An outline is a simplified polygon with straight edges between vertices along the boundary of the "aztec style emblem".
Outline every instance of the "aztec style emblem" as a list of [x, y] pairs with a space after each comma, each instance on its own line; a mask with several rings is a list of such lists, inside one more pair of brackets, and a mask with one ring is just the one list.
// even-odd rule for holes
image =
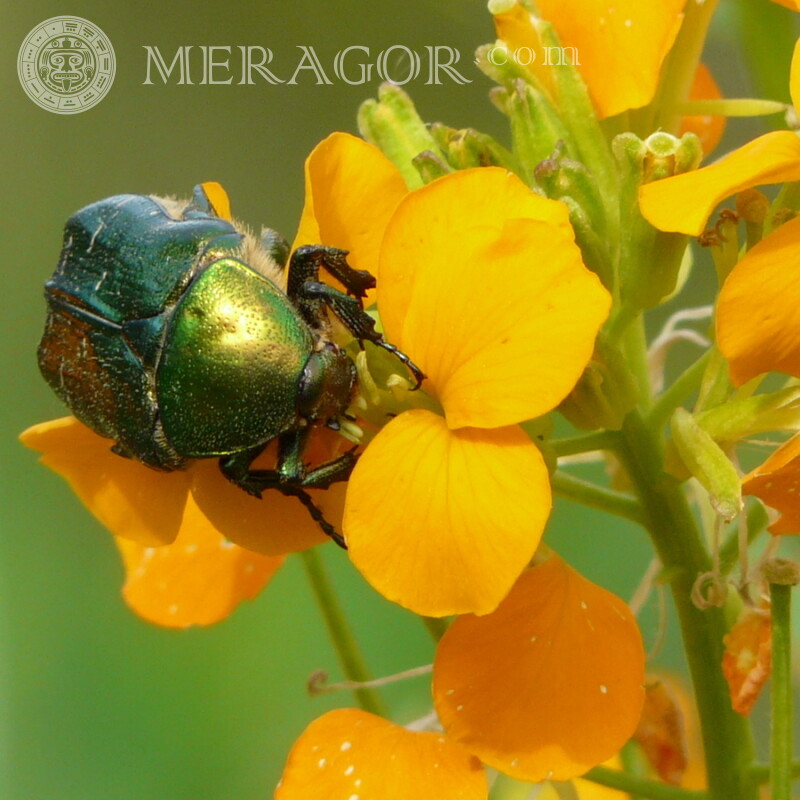
[[18, 59], [18, 73], [24, 91], [39, 106], [55, 113], [64, 114], [80, 113], [97, 104], [111, 88], [115, 72], [115, 55], [109, 39], [98, 26], [80, 17], [62, 16], [46, 20], [34, 28], [25, 39], [20, 49]]

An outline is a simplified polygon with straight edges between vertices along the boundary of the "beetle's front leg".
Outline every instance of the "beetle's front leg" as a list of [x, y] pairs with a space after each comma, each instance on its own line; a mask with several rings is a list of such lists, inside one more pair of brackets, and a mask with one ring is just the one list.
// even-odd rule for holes
[[[363, 270], [356, 270], [348, 264], [346, 258], [348, 251], [319, 245], [306, 245], [299, 248], [292, 254], [289, 265], [287, 293], [291, 300], [300, 299], [304, 284], [310, 281], [319, 281], [319, 269], [324, 269], [343, 284], [348, 294], [358, 298], [366, 297], [367, 290], [375, 287], [377, 279], [370, 273]], [[309, 320], [310, 324], [314, 324], [314, 320]]]
[[309, 302], [325, 303], [359, 342], [368, 341], [394, 354], [412, 373], [416, 382], [414, 389], [418, 389], [426, 376], [422, 371], [407, 355], [385, 340], [381, 334], [375, 330], [375, 320], [363, 310], [359, 301], [322, 282], [309, 281], [305, 283], [301, 291], [301, 297]]

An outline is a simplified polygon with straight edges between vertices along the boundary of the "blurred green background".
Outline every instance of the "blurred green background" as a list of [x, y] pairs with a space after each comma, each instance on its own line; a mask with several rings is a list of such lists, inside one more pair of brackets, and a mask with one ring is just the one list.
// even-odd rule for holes
[[[272, 48], [276, 73], [290, 75], [299, 56], [298, 45], [312, 45], [328, 70], [337, 51], [349, 45], [368, 45], [374, 58], [380, 50], [399, 43], [423, 54], [425, 45], [450, 45], [461, 53], [460, 69], [473, 83], [426, 86], [422, 77], [408, 87], [424, 119], [481, 128], [505, 140], [504, 122], [485, 97], [490, 84], [471, 63], [473, 48], [494, 38], [483, 0], [376, 2], [185, 2], [130, 4], [95, 2], [2, 4], [0, 85], [4, 104], [1, 138], [3, 279], [3, 412], [0, 418], [2, 529], [0, 536], [0, 798], [10, 800], [183, 800], [270, 797], [291, 743], [310, 720], [328, 708], [353, 702], [346, 694], [309, 699], [304, 688], [310, 672], [321, 667], [341, 675], [299, 564], [292, 558], [265, 592], [217, 627], [177, 632], [158, 629], [137, 619], [125, 608], [119, 593], [122, 571], [113, 543], [62, 482], [16, 442], [16, 435], [28, 425], [65, 413], [38, 375], [34, 353], [45, 315], [40, 288], [56, 265], [64, 220], [79, 207], [105, 196], [126, 192], [182, 194], [202, 180], [218, 180], [229, 190], [236, 215], [256, 227], [266, 223], [292, 237], [302, 206], [303, 160], [314, 145], [334, 129], [354, 132], [357, 104], [376, 93], [377, 85], [317, 85], [307, 71], [292, 85], [144, 86], [145, 45], [158, 46], [167, 58], [183, 45], [253, 45]], [[60, 14], [80, 15], [99, 25], [113, 42], [117, 61], [115, 85], [100, 105], [82, 114], [61, 117], [38, 108], [24, 95], [17, 80], [16, 59], [21, 40], [41, 21]], [[431, 642], [419, 621], [371, 592], [340, 551], [326, 546], [324, 555], [374, 674], [384, 675], [431, 661]], [[649, 551], [642, 533], [604, 518], [590, 527], [588, 513], [558, 505], [550, 541], [589, 576], [628, 598], [647, 564]], [[727, 5], [727, 18], [715, 27], [712, 62], [728, 95], [746, 92], [744, 50], [736, 44], [737, 16], [747, 4], [780, 21], [765, 75], [786, 74], [793, 34], [786, 34], [788, 15], [764, 2]], [[428, 712], [430, 695], [424, 678], [385, 691], [397, 720], [404, 722]], [[659, 662], [680, 669], [674, 624]], [[652, 642], [655, 615], [644, 615], [645, 636]], [[738, 135], [760, 129], [739, 125]]]

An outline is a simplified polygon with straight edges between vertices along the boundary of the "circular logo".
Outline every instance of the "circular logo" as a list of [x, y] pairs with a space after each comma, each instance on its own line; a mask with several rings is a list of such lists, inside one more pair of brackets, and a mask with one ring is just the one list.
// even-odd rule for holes
[[31, 31], [22, 43], [18, 57], [18, 72], [21, 85], [28, 96], [39, 106], [54, 113], [71, 114], [83, 112], [95, 105], [106, 95], [113, 83], [115, 72], [115, 55], [110, 40], [98, 26], [83, 18], [72, 16], [57, 16], [42, 22]]

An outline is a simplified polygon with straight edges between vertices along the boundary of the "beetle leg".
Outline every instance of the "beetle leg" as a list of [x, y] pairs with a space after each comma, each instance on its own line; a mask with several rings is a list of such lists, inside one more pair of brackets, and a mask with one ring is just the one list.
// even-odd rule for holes
[[347, 251], [320, 245], [307, 245], [299, 248], [292, 254], [289, 266], [287, 293], [290, 299], [294, 300], [300, 297], [304, 284], [309, 281], [319, 281], [319, 269], [324, 269], [343, 284], [348, 294], [358, 298], [365, 298], [367, 290], [376, 287], [376, 278], [368, 272], [352, 268], [346, 261]]
[[295, 497], [304, 505], [323, 531], [341, 547], [346, 549], [344, 538], [326, 519], [311, 497], [305, 490], [310, 488], [317, 489], [328, 489], [332, 483], [348, 479], [358, 457], [352, 450], [307, 472], [302, 461], [302, 456], [310, 429], [309, 427], [283, 434], [280, 438], [277, 470], [250, 469], [252, 462], [264, 450], [263, 446], [219, 459], [220, 468], [226, 478], [249, 494], [260, 498], [266, 489], [276, 489], [285, 495]]
[[300, 298], [311, 302], [324, 303], [340, 320], [359, 342], [369, 341], [395, 355], [412, 373], [416, 382], [414, 389], [418, 389], [426, 376], [422, 371], [407, 355], [385, 340], [381, 334], [375, 330], [375, 320], [364, 311], [359, 300], [349, 296], [326, 284], [314, 281], [307, 281], [302, 288]]

